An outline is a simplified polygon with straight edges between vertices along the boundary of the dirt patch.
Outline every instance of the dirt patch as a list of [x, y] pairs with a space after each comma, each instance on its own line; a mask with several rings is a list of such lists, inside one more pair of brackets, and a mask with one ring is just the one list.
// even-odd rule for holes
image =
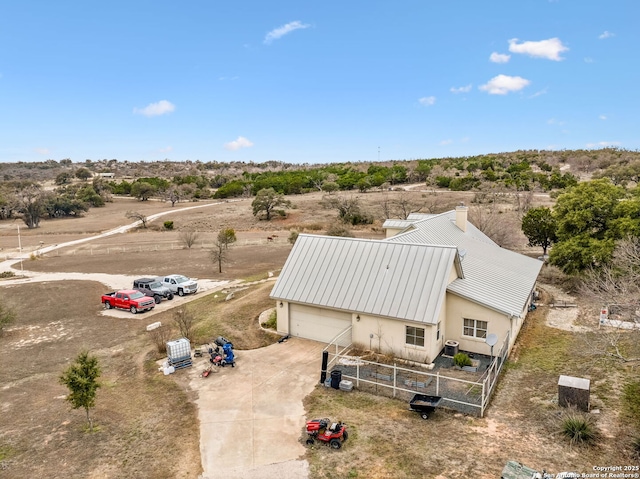
[[[199, 443], [194, 407], [187, 394], [169, 379], [145, 373], [144, 365], [148, 347], [145, 342], [144, 329], [145, 322], [138, 316], [123, 320], [99, 316], [100, 304], [88, 305], [81, 301], [64, 301], [64, 308], [53, 309], [51, 305], [60, 304], [60, 298], [96, 297], [104, 288], [95, 282], [71, 282], [27, 284], [9, 287], [2, 291], [4, 302], [15, 309], [18, 319], [1, 340], [0, 361], [4, 366], [0, 371], [2, 421], [0, 425], [0, 445], [10, 451], [9, 458], [2, 463], [5, 477], [19, 478], [36, 477], [195, 477], [199, 471]], [[68, 391], [58, 381], [58, 377], [80, 350], [86, 348], [98, 357], [103, 370], [94, 416], [98, 425], [98, 431], [90, 434], [84, 431], [84, 411], [72, 410], [64, 398]], [[176, 457], [166, 453], [170, 449]]]

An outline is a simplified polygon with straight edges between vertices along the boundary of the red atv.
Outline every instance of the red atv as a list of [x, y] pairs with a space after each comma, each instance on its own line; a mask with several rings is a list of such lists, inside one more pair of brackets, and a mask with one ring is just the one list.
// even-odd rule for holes
[[328, 444], [334, 449], [339, 449], [342, 447], [342, 443], [348, 439], [348, 435], [345, 424], [341, 422], [331, 423], [329, 419], [325, 418], [321, 419], [316, 419], [306, 422], [306, 429], [308, 436], [306, 443], [308, 445], [313, 445], [316, 440]]

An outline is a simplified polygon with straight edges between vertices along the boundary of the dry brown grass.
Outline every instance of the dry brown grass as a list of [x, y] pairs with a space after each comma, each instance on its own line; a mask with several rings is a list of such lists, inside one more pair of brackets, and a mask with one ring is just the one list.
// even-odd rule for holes
[[[311, 464], [312, 478], [344, 477], [367, 478], [497, 478], [507, 460], [517, 460], [531, 467], [555, 473], [568, 470], [589, 473], [596, 464], [633, 464], [631, 443], [632, 431], [624, 419], [619, 417], [621, 382], [634, 371], [617, 366], [610, 368], [585, 368], [584, 356], [575, 353], [582, 343], [579, 334], [550, 328], [545, 325], [546, 307], [541, 307], [529, 315], [501, 379], [485, 418], [475, 418], [440, 409], [426, 421], [408, 410], [408, 404], [403, 401], [378, 397], [355, 391], [348, 393], [318, 386], [305, 402], [309, 417], [328, 417], [346, 422], [350, 436], [342, 450], [336, 451], [319, 446], [309, 449], [306, 456]], [[594, 447], [574, 447], [559, 433], [562, 408], [557, 406], [557, 382], [560, 374], [591, 378], [591, 404], [601, 412], [593, 415], [599, 435]]]
[[[157, 478], [197, 477], [200, 467], [197, 414], [179, 374], [166, 378], [156, 370], [154, 346], [145, 332], [146, 315], [138, 315], [124, 320], [100, 315], [99, 298], [105, 287], [95, 282], [30, 283], [1, 289], [0, 298], [17, 309], [17, 322], [0, 340], [0, 415], [0, 477], [22, 478], [43, 477]], [[281, 268], [292, 246], [286, 242], [290, 225], [316, 232], [335, 221], [336, 213], [319, 206], [320, 194], [292, 197], [296, 205], [287, 218], [269, 222], [256, 220], [251, 214], [250, 199], [181, 213], [162, 203], [119, 199], [103, 208], [92, 209], [84, 218], [44, 221], [37, 230], [27, 231], [21, 227], [23, 249], [28, 252], [44, 246], [82, 238], [126, 223], [125, 210], [138, 210], [148, 215], [163, 211], [173, 211], [160, 221], [174, 220], [174, 232], [155, 227], [115, 236], [49, 254], [38, 260], [24, 262], [24, 268], [40, 271], [96, 272], [147, 275], [176, 270], [193, 277], [223, 279], [256, 277]], [[351, 438], [342, 452], [319, 448], [310, 452], [314, 477], [434, 477], [441, 472], [449, 471], [448, 477], [492, 477], [504, 461], [519, 452], [515, 439], [543, 445], [542, 438], [529, 432], [537, 429], [528, 423], [506, 422], [500, 413], [511, 419], [522, 406], [521, 392], [534, 389], [525, 368], [513, 368], [500, 386], [506, 390], [495, 398], [497, 416], [476, 420], [441, 411], [426, 422], [407, 410], [406, 403], [355, 393], [349, 395], [320, 388], [307, 401], [311, 414], [339, 416], [350, 425]], [[271, 282], [236, 292], [233, 300], [225, 303], [223, 294], [199, 297], [188, 305], [196, 319], [196, 341], [208, 342], [220, 334], [232, 340], [238, 349], [259, 347], [273, 341], [275, 337], [259, 328], [256, 315], [273, 305], [268, 298]], [[103, 367], [103, 387], [99, 390], [94, 416], [99, 432], [85, 434], [83, 412], [71, 410], [63, 398], [66, 390], [56, 381], [59, 374], [83, 347], [97, 354]], [[179, 242], [179, 232], [187, 228], [202, 231], [202, 242], [214, 237], [222, 226], [236, 229], [239, 242], [231, 247], [230, 261], [221, 276], [216, 274], [205, 248], [171, 249], [170, 244]], [[419, 190], [411, 193], [417, 200], [422, 199], [430, 212], [440, 212], [472, 195], [461, 193], [428, 193]], [[0, 246], [6, 254], [17, 250], [16, 222], [0, 223]], [[353, 229], [357, 237], [383, 238], [379, 213], [375, 224]], [[360, 194], [364, 205], [373, 212], [379, 212], [380, 193]], [[520, 398], [519, 403], [499, 405], [501, 399], [512, 394]], [[168, 324], [172, 314], [170, 310], [152, 318]], [[265, 238], [275, 232], [279, 236], [271, 244]], [[603, 462], [614, 463], [620, 456], [614, 455]], [[466, 457], [485, 457], [476, 464]], [[508, 448], [500, 453], [506, 437]], [[113, 252], [126, 245], [126, 252]], [[614, 420], [611, 431], [619, 431]]]

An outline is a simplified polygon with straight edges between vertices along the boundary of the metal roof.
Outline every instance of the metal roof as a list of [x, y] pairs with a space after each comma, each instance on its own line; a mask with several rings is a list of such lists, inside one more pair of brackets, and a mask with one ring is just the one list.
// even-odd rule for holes
[[455, 223], [455, 210], [414, 222], [411, 230], [389, 238], [385, 241], [392, 242], [427, 244], [445, 244], [458, 247], [461, 251], [465, 251], [462, 262], [465, 277], [454, 280], [448, 287], [448, 291], [506, 314], [520, 315], [527, 303], [535, 284], [542, 265], [541, 261], [522, 255], [500, 247], [469, 222], [467, 222], [467, 231], [463, 232]]
[[433, 324], [437, 319], [444, 300], [451, 268], [455, 266], [460, 277], [461, 273], [456, 246], [382, 241], [300, 234], [271, 293], [271, 298], [348, 311]]
[[392, 219], [388, 219], [383, 223], [382, 227], [385, 228], [403, 229], [411, 225], [416, 221], [408, 220]]

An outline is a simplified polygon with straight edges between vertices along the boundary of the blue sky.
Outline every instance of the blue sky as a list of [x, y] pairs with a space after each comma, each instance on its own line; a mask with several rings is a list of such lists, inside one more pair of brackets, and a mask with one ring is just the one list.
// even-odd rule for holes
[[579, 0], [411, 1], [195, 0], [128, 0], [92, 1], [8, 0], [0, 3], [0, 161], [113, 159], [133, 161], [183, 160], [313, 163], [412, 159], [471, 155], [527, 149], [576, 149], [612, 146], [633, 150], [639, 149], [640, 57], [640, 3], [635, 0]]

